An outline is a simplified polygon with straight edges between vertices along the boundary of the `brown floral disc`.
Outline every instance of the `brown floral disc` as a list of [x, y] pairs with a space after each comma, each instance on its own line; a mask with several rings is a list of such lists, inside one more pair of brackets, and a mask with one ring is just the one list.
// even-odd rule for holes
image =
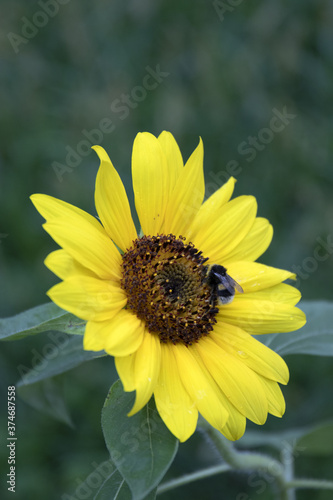
[[159, 336], [161, 342], [165, 343], [170, 342], [174, 344], [181, 342], [188, 346], [197, 341], [204, 335], [208, 335], [213, 328], [218, 310], [216, 306], [216, 298], [212, 296], [212, 290], [207, 284], [205, 279], [207, 267], [203, 264], [209, 259], [203, 257], [201, 252], [196, 249], [192, 243], [185, 243], [185, 238], [170, 235], [145, 236], [134, 241], [133, 246], [123, 254], [121, 287], [126, 291], [128, 299], [127, 307], [133, 311], [138, 317], [145, 322], [147, 328], [150, 332]]

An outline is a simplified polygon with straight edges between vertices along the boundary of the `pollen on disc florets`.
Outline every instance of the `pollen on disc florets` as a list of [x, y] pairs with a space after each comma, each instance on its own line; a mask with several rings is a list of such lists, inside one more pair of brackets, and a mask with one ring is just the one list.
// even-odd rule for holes
[[216, 322], [215, 317], [218, 311], [211, 299], [211, 291], [205, 280], [206, 268], [204, 264], [208, 259], [204, 258], [201, 252], [196, 249], [192, 243], [185, 243], [185, 238], [170, 235], [145, 236], [134, 241], [133, 246], [122, 255], [122, 274], [121, 285], [128, 297], [127, 307], [133, 311], [140, 319], [144, 321], [149, 331], [159, 336], [161, 342], [171, 342], [175, 344], [179, 342], [190, 345], [209, 333]]

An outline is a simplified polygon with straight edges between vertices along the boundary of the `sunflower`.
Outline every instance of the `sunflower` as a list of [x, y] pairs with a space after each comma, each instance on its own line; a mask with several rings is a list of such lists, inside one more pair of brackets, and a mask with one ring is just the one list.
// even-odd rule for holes
[[[136, 391], [135, 403], [129, 415], [136, 413], [154, 396], [158, 412], [171, 432], [181, 441], [187, 440], [196, 429], [198, 413], [230, 440], [237, 440], [244, 434], [247, 418], [257, 424], [264, 424], [269, 413], [281, 417], [285, 410], [285, 402], [278, 383], [287, 384], [289, 376], [288, 369], [281, 357], [254, 338], [253, 334], [288, 332], [302, 327], [305, 322], [304, 313], [294, 306], [300, 299], [300, 291], [282, 281], [296, 278], [293, 273], [255, 262], [269, 246], [273, 231], [267, 219], [256, 216], [257, 204], [253, 196], [240, 196], [230, 201], [236, 180], [231, 178], [204, 202], [203, 145], [201, 140], [185, 165], [177, 143], [171, 134], [164, 131], [159, 137], [140, 132], [134, 140], [132, 159], [132, 174], [136, 211], [142, 228], [139, 236], [135, 227], [126, 192], [119, 176], [104, 149], [98, 145], [93, 148], [101, 160], [96, 180], [95, 201], [98, 219], [65, 202], [43, 194], [35, 194], [31, 198], [38, 211], [46, 220], [44, 227], [61, 248], [47, 255], [45, 265], [63, 281], [49, 289], [48, 296], [59, 306], [87, 321], [84, 337], [84, 350], [103, 351], [114, 356], [117, 370], [125, 391]], [[224, 270], [212, 277], [212, 269]], [[229, 300], [220, 301], [224, 294]]]

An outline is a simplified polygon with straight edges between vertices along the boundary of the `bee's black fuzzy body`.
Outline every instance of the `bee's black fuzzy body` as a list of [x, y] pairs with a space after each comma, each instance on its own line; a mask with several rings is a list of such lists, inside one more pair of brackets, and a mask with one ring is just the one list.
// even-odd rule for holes
[[205, 276], [204, 280], [210, 287], [212, 291], [211, 298], [211, 303], [216, 303], [216, 302], [220, 305], [225, 305], [231, 303], [234, 297], [235, 293], [235, 288], [238, 292], [243, 293], [243, 290], [239, 284], [232, 278], [227, 274], [227, 269], [221, 265], [215, 264], [210, 266], [206, 266], [205, 271]]

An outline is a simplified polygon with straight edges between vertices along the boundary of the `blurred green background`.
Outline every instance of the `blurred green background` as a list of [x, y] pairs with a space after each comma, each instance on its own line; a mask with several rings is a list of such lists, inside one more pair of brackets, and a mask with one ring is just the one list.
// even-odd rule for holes
[[[94, 214], [93, 191], [99, 162], [89, 143], [99, 141], [109, 154], [133, 200], [130, 172], [132, 142], [138, 131], [172, 131], [186, 159], [202, 137], [205, 149], [205, 172], [208, 196], [232, 174], [238, 179], [235, 195], [252, 194], [258, 198], [259, 215], [269, 218], [276, 232], [271, 247], [260, 261], [299, 272], [298, 285], [305, 299], [333, 299], [333, 263], [331, 243], [333, 213], [332, 124], [333, 86], [333, 4], [328, 1], [234, 1], [224, 2], [135, 0], [127, 1], [58, 0], [33, 2], [1, 0], [1, 65], [0, 162], [1, 210], [0, 229], [1, 317], [8, 316], [47, 301], [44, 292], [58, 280], [43, 266], [44, 257], [57, 247], [41, 227], [42, 220], [28, 198], [34, 192], [46, 193], [70, 202]], [[17, 403], [17, 498], [64, 499], [66, 494], [75, 497], [75, 489], [94, 469], [92, 462], [100, 463], [108, 458], [99, 424], [101, 406], [115, 375], [112, 360], [107, 358], [88, 363], [56, 379], [71, 416], [72, 427], [35, 410], [20, 399]], [[263, 431], [308, 424], [333, 417], [332, 382], [333, 370], [330, 358], [288, 356], [292, 382], [284, 390], [288, 410], [282, 421], [271, 417]], [[193, 486], [162, 495], [161, 499], [272, 499], [269, 487], [262, 489], [242, 475], [227, 475], [197, 482]], [[39, 353], [47, 339], [42, 337], [0, 345], [1, 406], [4, 410], [7, 387], [19, 379], [18, 365], [31, 366], [34, 347]], [[201, 435], [197, 435], [180, 448], [180, 453], [169, 475], [174, 477], [217, 460], [208, 453]], [[295, 465], [298, 475], [329, 478], [332, 474], [332, 457], [310, 457], [299, 455]], [[330, 499], [330, 492], [299, 492], [298, 499]], [[2, 438], [0, 457], [6, 472], [7, 452]], [[5, 438], [7, 426], [2, 411], [0, 436]], [[281, 112], [284, 120], [270, 121]]]

